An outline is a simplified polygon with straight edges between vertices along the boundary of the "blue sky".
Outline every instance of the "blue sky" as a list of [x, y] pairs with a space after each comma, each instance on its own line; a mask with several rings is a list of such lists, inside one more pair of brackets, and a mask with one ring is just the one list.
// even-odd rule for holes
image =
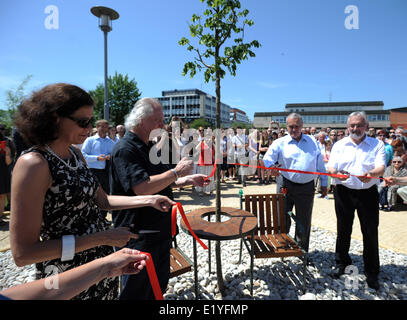
[[[221, 84], [222, 101], [233, 107], [242, 108], [252, 120], [254, 112], [282, 111], [287, 103], [339, 101], [360, 101], [383, 100], [385, 109], [407, 106], [407, 0], [241, 0], [242, 7], [250, 10], [249, 17], [256, 23], [245, 31], [245, 41], [258, 40], [263, 46], [255, 51], [257, 56], [243, 62], [238, 68], [236, 77], [226, 76]], [[98, 83], [103, 83], [103, 33], [98, 27], [98, 20], [89, 12], [92, 6], [101, 5], [113, 8], [119, 12], [120, 18], [113, 22], [113, 31], [108, 35], [109, 57], [109, 74], [116, 72], [127, 74], [136, 80], [143, 96], [158, 97], [163, 90], [197, 88], [215, 96], [215, 83], [204, 83], [203, 73], [199, 73], [192, 79], [181, 75], [184, 63], [193, 59], [193, 55], [177, 44], [180, 37], [189, 36], [188, 23], [193, 13], [201, 13], [204, 6], [199, 0], [158, 0], [154, 1], [130, 0], [1, 0], [0, 5], [0, 108], [4, 108], [6, 90], [16, 88], [29, 73], [33, 76], [27, 88], [27, 93], [50, 83], [59, 82], [73, 83], [87, 90], [94, 89]], [[359, 29], [348, 30], [345, 26], [345, 8], [349, 5], [357, 6], [359, 16]], [[44, 23], [48, 15], [44, 9], [50, 5], [58, 7], [59, 27], [56, 31], [47, 29]]]

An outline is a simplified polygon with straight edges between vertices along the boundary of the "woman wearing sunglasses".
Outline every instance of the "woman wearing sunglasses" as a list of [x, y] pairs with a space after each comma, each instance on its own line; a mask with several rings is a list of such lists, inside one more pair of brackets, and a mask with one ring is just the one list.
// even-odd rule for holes
[[[60, 83], [47, 86], [33, 94], [20, 105], [15, 123], [18, 129], [33, 147], [28, 150], [19, 158], [13, 171], [10, 234], [11, 249], [16, 265], [21, 266], [36, 263], [37, 278], [43, 278], [48, 275], [63, 272], [91, 261], [111, 254], [114, 246], [123, 247], [132, 238], [137, 238], [136, 234], [131, 233], [127, 227], [111, 229], [109, 223], [101, 214], [101, 210], [113, 210], [151, 206], [166, 213], [175, 202], [164, 196], [110, 196], [105, 193], [88, 167], [81, 154], [82, 153], [71, 145], [83, 143], [92, 127], [93, 121], [93, 100], [87, 92], [74, 85]], [[78, 295], [75, 299], [115, 299], [118, 295], [118, 278], [104, 280]]]

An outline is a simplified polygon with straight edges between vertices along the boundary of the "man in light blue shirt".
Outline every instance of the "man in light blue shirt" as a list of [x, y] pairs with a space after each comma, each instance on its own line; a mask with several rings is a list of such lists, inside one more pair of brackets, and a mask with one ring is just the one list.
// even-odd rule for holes
[[[274, 141], [263, 158], [265, 167], [270, 167], [278, 163], [282, 168], [305, 171], [326, 173], [326, 171], [321, 152], [315, 140], [306, 134], [302, 134], [303, 121], [299, 114], [293, 113], [287, 116], [287, 129], [289, 134]], [[314, 199], [314, 180], [317, 175], [286, 172], [282, 171], [281, 174], [283, 178], [282, 187], [286, 188], [287, 192], [285, 198], [285, 212], [291, 211], [295, 205], [297, 220], [295, 234], [295, 238], [303, 249], [308, 252], [311, 224], [312, 211]], [[327, 176], [320, 176], [322, 192], [324, 198], [327, 194]], [[291, 224], [290, 217], [286, 215], [287, 232], [288, 234]], [[300, 223], [300, 228], [297, 227]]]
[[110, 193], [109, 168], [108, 169], [111, 154], [114, 146], [114, 142], [107, 136], [109, 126], [108, 121], [104, 120], [100, 120], [96, 122], [97, 134], [86, 139], [82, 146], [81, 150], [84, 157], [88, 165], [91, 170], [96, 176], [104, 191], [108, 194]]

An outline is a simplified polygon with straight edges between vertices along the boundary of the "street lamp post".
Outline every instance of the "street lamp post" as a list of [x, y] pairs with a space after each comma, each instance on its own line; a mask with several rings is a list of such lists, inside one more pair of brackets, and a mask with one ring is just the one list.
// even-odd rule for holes
[[115, 20], [119, 18], [119, 14], [113, 9], [101, 6], [95, 6], [97, 7], [92, 7], [90, 11], [94, 15], [99, 18], [99, 28], [103, 31], [104, 35], [104, 119], [109, 121], [109, 111], [108, 90], [108, 74], [107, 51], [107, 35], [112, 29], [112, 20]]

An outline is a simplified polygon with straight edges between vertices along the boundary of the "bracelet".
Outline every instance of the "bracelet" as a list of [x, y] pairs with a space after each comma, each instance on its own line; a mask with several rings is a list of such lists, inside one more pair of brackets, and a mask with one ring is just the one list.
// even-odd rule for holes
[[178, 180], [179, 177], [175, 169], [171, 169], [171, 170], [174, 174], [177, 180]]
[[62, 237], [62, 252], [61, 261], [68, 261], [72, 260], [75, 254], [75, 236], [73, 235], [65, 235], [63, 236]]

